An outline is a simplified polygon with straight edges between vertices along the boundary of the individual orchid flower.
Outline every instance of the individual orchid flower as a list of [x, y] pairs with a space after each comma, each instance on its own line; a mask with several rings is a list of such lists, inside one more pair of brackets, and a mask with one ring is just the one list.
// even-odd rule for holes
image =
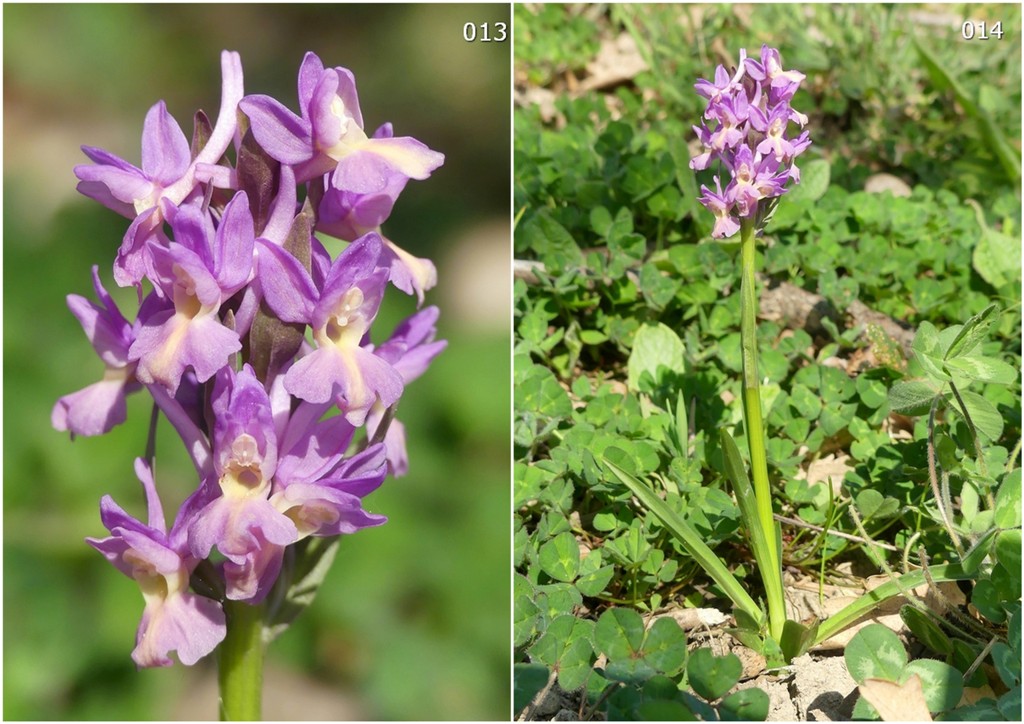
[[233, 600], [262, 601], [279, 572], [284, 548], [299, 538], [294, 523], [268, 502], [272, 479], [277, 469], [277, 440], [269, 396], [249, 365], [237, 373], [227, 366], [217, 374], [213, 389], [211, 406], [214, 418], [213, 441], [213, 476], [202, 483], [212, 492], [211, 501], [196, 513], [188, 528], [188, 539], [192, 552], [199, 558], [207, 558], [214, 545], [227, 560], [224, 564], [227, 597]]
[[137, 167], [109, 152], [90, 146], [83, 146], [82, 150], [94, 165], [77, 165], [74, 171], [79, 180], [78, 191], [134, 221], [125, 234], [114, 268], [115, 281], [121, 286], [139, 285], [147, 269], [147, 246], [152, 239], [160, 237], [159, 231], [164, 220], [162, 200], [178, 207], [192, 196], [198, 182], [210, 175], [209, 168], [221, 158], [234, 138], [237, 127], [236, 109], [244, 94], [241, 60], [237, 52], [223, 51], [221, 55], [222, 81], [221, 106], [216, 123], [209, 138], [193, 159], [189, 143], [177, 122], [170, 116], [163, 101], [157, 103], [147, 112], [142, 135], [142, 168]]
[[710, 100], [711, 113], [707, 118], [720, 120], [716, 114], [719, 108], [719, 104], [722, 100], [735, 96], [743, 87], [741, 83], [746, 72], [746, 62], [747, 58], [745, 49], [741, 49], [739, 63], [731, 77], [723, 65], [717, 66], [714, 84], [702, 78], [694, 86], [698, 94]]
[[[390, 267], [390, 281], [403, 292], [416, 295], [419, 303], [423, 303], [425, 291], [435, 287], [437, 280], [436, 268], [430, 260], [417, 257], [403, 249], [383, 235], [380, 227], [390, 215], [395, 202], [410, 178], [394, 168], [385, 170], [385, 186], [378, 192], [366, 193], [344, 190], [328, 185], [319, 207], [317, 230], [346, 241], [351, 241], [372, 231], [380, 234], [384, 244], [382, 265]], [[392, 138], [391, 124], [385, 124], [374, 134], [374, 138]]]
[[297, 476], [298, 468], [291, 468], [288, 473], [280, 470], [269, 502], [295, 523], [299, 540], [309, 536], [331, 536], [354, 533], [362, 529], [381, 525], [388, 520], [385, 516], [370, 513], [362, 508], [362, 498], [381, 485], [387, 473], [387, 461], [384, 445], [376, 444], [351, 457], [341, 460], [327, 473], [309, 477]]
[[139, 584], [145, 603], [132, 657], [138, 667], [169, 666], [173, 663], [168, 654], [174, 650], [183, 664], [191, 665], [214, 650], [226, 635], [225, 615], [219, 602], [188, 592], [190, 575], [200, 561], [189, 552], [184, 531], [194, 510], [184, 505], [169, 534], [166, 525], [150, 465], [140, 458], [135, 461], [135, 470], [146, 494], [149, 524], [144, 524], [129, 515], [107, 495], [101, 501], [101, 520], [112, 535], [103, 539], [86, 538], [87, 542], [99, 551], [116, 567]]
[[772, 91], [769, 97], [769, 103], [773, 104], [792, 99], [801, 82], [806, 78], [805, 74], [794, 70], [787, 71], [783, 70], [779, 51], [764, 44], [761, 50], [761, 61], [750, 58], [746, 59], [747, 73], [756, 80], [766, 82]]
[[403, 393], [402, 376], [390, 365], [362, 344], [379, 308], [388, 274], [387, 270], [379, 268], [383, 244], [378, 233], [369, 233], [353, 242], [331, 265], [322, 288], [318, 290], [309, 274], [296, 259], [280, 247], [258, 240], [259, 257], [258, 274], [266, 302], [281, 321], [310, 324], [317, 347], [293, 364], [286, 374], [284, 384], [290, 393], [303, 400], [315, 403], [334, 401], [353, 425], [362, 425], [369, 410], [378, 399], [386, 408], [392, 406]]
[[[397, 370], [406, 386], [425, 372], [431, 363], [447, 346], [447, 340], [435, 341], [437, 320], [439, 316], [438, 307], [430, 306], [411, 316], [398, 325], [389, 339], [374, 350], [376, 354], [383, 358]], [[390, 470], [395, 477], [401, 477], [408, 472], [405, 429], [399, 420], [392, 418], [383, 438]], [[387, 409], [378, 402], [373, 407], [367, 418], [367, 434], [375, 435]]]
[[145, 318], [129, 351], [129, 359], [138, 361], [137, 378], [146, 383], [158, 382], [174, 393], [186, 368], [192, 367], [199, 382], [205, 382], [227, 363], [229, 356], [242, 348], [238, 334], [221, 323], [218, 313], [222, 304], [246, 284], [251, 277], [254, 242], [253, 222], [246, 194], [239, 191], [225, 208], [220, 224], [215, 231], [209, 214], [194, 204], [188, 204], [173, 212], [170, 222], [176, 238], [168, 247], [151, 247], [154, 282], [170, 304]]
[[141, 388], [135, 376], [136, 363], [129, 361], [129, 349], [134, 338], [132, 326], [123, 316], [100, 280], [98, 266], [92, 268], [94, 290], [101, 305], [78, 295], [67, 295], [68, 306], [79, 321], [104, 365], [104, 374], [101, 380], [78, 391], [60, 398], [52, 410], [51, 421], [55, 428], [62, 431], [70, 431], [72, 435], [90, 436], [104, 434], [127, 418], [126, 395]]
[[270, 501], [276, 508], [293, 520], [298, 530], [300, 539], [310, 535], [322, 536], [348, 533], [385, 523], [386, 517], [368, 513], [361, 508], [360, 499], [380, 486], [387, 472], [382, 445], [374, 444], [351, 456], [346, 456], [357, 429], [342, 415], [323, 417], [330, 408], [330, 403], [301, 402], [293, 408], [292, 399], [285, 388], [283, 375], [273, 381], [269, 391], [278, 439], [278, 460]]
[[385, 188], [387, 175], [395, 170], [409, 178], [424, 179], [443, 163], [444, 157], [412, 137], [369, 138], [365, 133], [353, 74], [345, 68], [325, 68], [317, 55], [309, 51], [305, 56], [298, 75], [298, 92], [301, 116], [296, 115], [275, 99], [264, 95], [247, 96], [239, 106], [249, 118], [252, 131], [258, 143], [272, 158], [295, 167], [297, 181], [302, 182], [331, 171], [331, 184], [335, 188], [363, 193], [379, 193]]
[[779, 196], [784, 193], [788, 174], [784, 171], [780, 171], [781, 164], [773, 157], [762, 158], [752, 152], [748, 146], [741, 146], [731, 160], [730, 169], [734, 177], [725, 191], [733, 199], [739, 216], [748, 217], [756, 213], [757, 204], [761, 199]]
[[740, 226], [739, 221], [733, 215], [733, 205], [731, 200], [726, 197], [722, 190], [719, 177], [715, 176], [716, 191], [712, 192], [706, 185], [701, 185], [702, 196], [697, 200], [715, 215], [715, 222], [712, 232], [713, 238], [726, 238], [736, 233]]
[[755, 107], [750, 109], [750, 126], [766, 136], [756, 148], [757, 153], [764, 155], [771, 154], [781, 162], [792, 158], [795, 154], [795, 148], [792, 141], [784, 137], [785, 131], [791, 115], [786, 105], [779, 105], [767, 112]]

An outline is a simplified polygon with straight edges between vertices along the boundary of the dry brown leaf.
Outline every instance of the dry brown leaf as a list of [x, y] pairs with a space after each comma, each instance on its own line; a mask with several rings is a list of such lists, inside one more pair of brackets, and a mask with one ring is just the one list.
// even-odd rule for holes
[[796, 479], [806, 479], [810, 487], [821, 482], [831, 481], [832, 488], [835, 495], [839, 495], [842, 482], [847, 471], [852, 470], [852, 466], [848, 464], [850, 457], [845, 454], [830, 454], [810, 463], [806, 471], [800, 469], [795, 476]]
[[588, 76], [581, 82], [576, 90], [581, 93], [603, 88], [612, 87], [631, 80], [647, 69], [647, 65], [637, 48], [636, 42], [630, 34], [624, 32], [614, 38], [605, 38], [602, 42], [596, 58], [587, 65]]
[[914, 673], [903, 685], [882, 679], [868, 678], [858, 688], [861, 694], [878, 712], [883, 721], [909, 721], [926, 722], [933, 721], [925, 701], [920, 677]]

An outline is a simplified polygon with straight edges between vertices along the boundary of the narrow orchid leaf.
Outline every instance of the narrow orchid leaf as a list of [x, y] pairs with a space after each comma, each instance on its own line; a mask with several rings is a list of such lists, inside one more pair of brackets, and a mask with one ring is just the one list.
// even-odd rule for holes
[[605, 467], [636, 496], [645, 507], [653, 513], [684, 546], [701, 567], [722, 589], [734, 604], [755, 620], [761, 621], [763, 616], [758, 606], [717, 555], [707, 545], [696, 531], [676, 513], [646, 484], [636, 478], [608, 459], [607, 453], [615, 448], [610, 448], [602, 458]]
[[864, 594], [832, 616], [821, 623], [812, 642], [812, 646], [827, 640], [852, 625], [886, 600], [905, 593], [929, 581], [937, 583], [959, 580], [968, 580], [974, 577], [963, 570], [959, 564], [945, 564], [928, 568], [927, 577], [923, 570], [914, 571], [898, 577]]

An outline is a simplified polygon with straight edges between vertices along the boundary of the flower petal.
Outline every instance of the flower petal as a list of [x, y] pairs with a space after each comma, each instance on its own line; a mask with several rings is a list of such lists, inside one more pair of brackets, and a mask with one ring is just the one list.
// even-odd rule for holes
[[179, 125], [168, 112], [164, 101], [158, 101], [148, 112], [143, 126], [142, 143], [142, 169], [146, 176], [162, 186], [168, 186], [185, 174], [191, 161], [190, 145]]
[[275, 99], [264, 95], [252, 95], [242, 100], [238, 107], [250, 118], [250, 126], [258, 143], [269, 155], [282, 163], [295, 165], [311, 160], [315, 154], [313, 146], [312, 129], [310, 122], [297, 116]]

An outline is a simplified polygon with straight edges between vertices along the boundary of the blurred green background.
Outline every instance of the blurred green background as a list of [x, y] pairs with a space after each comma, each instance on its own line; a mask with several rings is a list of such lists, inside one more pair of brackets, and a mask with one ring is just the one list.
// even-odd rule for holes
[[[343, 540], [337, 561], [313, 606], [269, 649], [264, 700], [266, 719], [507, 719], [510, 710], [508, 469], [509, 453], [509, 44], [466, 43], [463, 24], [509, 21], [507, 5], [350, 6], [200, 5], [4, 5], [4, 20], [4, 719], [144, 719], [217, 718], [213, 657], [194, 666], [137, 672], [129, 656], [143, 603], [135, 582], [119, 574], [82, 540], [106, 534], [98, 518], [98, 499], [107, 492], [136, 516], [145, 510], [131, 462], [144, 448], [149, 407], [141, 394], [130, 398], [128, 422], [101, 438], [69, 439], [49, 427], [50, 410], [58, 397], [98, 380], [102, 367], [64, 301], [68, 292], [92, 296], [89, 269], [97, 263], [109, 288], [111, 263], [128, 221], [76, 194], [72, 166], [86, 161], [77, 146], [98, 145], [138, 164], [142, 121], [150, 105], [162, 98], [189, 135], [193, 111], [201, 107], [213, 118], [220, 102], [219, 50], [241, 51], [247, 93], [268, 93], [295, 109], [295, 76], [304, 51], [315, 50], [328, 66], [343, 65], [355, 72], [367, 129], [392, 120], [398, 135], [411, 135], [446, 154], [446, 163], [430, 180], [409, 184], [384, 230], [398, 244], [437, 263], [441, 283], [426, 299], [442, 308], [440, 333], [451, 345], [403, 399], [399, 417], [407, 425], [411, 474], [387, 483], [367, 500], [367, 509], [390, 516], [390, 523]], [[163, 423], [158, 442], [158, 483], [169, 515], [195, 485], [194, 475], [170, 427]], [[412, 300], [394, 291], [376, 326], [382, 335], [414, 308]], [[131, 291], [116, 296], [131, 316]]]

